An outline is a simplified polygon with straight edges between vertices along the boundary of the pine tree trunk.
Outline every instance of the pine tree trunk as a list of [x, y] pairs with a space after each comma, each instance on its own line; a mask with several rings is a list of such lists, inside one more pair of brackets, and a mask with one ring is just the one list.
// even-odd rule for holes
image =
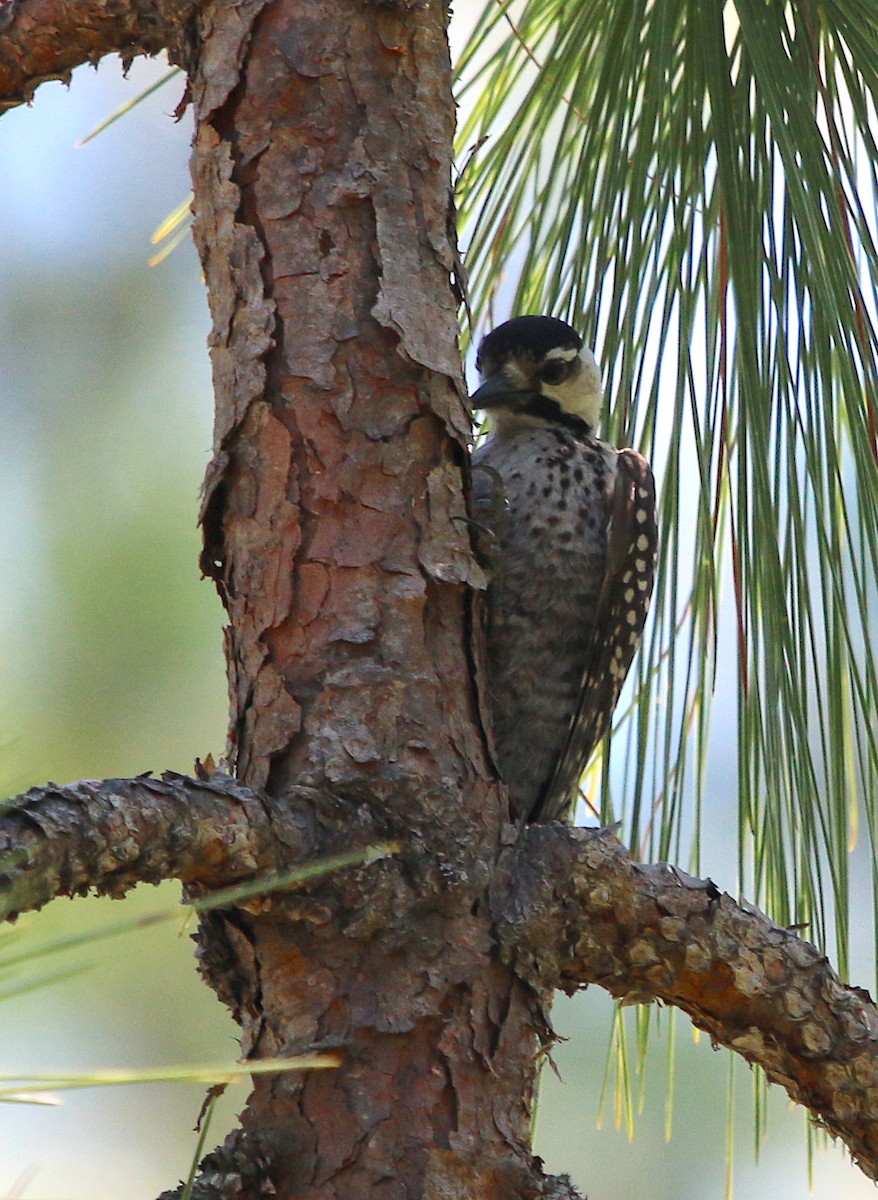
[[202, 971], [242, 1023], [244, 1053], [255, 1058], [337, 1047], [344, 1061], [340, 1070], [260, 1077], [243, 1118], [243, 1131], [210, 1159], [199, 1195], [224, 1195], [346, 1198], [531, 1195], [530, 1131], [537, 1052], [546, 1001], [498, 959], [487, 898], [506, 816], [486, 756], [472, 676], [467, 581], [475, 578], [462, 499], [467, 424], [457, 352], [449, 180], [453, 116], [444, 6], [334, 2], [218, 8], [205, 19], [203, 50], [192, 87], [197, 123], [193, 162], [197, 237], [215, 321], [211, 349], [218, 406], [214, 458], [205, 487], [205, 563], [227, 606], [232, 758], [240, 781], [279, 797], [306, 784], [343, 829], [365, 810], [381, 834], [401, 840], [400, 856], [332, 879], [318, 889], [210, 918], [201, 930]]

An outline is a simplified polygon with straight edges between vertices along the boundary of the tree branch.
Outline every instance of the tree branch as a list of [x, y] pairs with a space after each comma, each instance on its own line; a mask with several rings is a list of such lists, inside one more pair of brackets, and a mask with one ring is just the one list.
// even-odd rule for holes
[[307, 789], [293, 789], [281, 805], [219, 773], [206, 782], [168, 773], [162, 778], [113, 779], [37, 788], [5, 804], [0, 815], [0, 919], [12, 918], [27, 910], [38, 908], [57, 896], [84, 894], [90, 890], [119, 897], [140, 882], [156, 883], [171, 878], [206, 887], [226, 885], [258, 873], [286, 870], [323, 852], [339, 830], [346, 849], [364, 833], [364, 842], [371, 840], [371, 829], [360, 829], [362, 814]]
[[500, 900], [498, 933], [516, 970], [526, 978], [572, 991], [595, 982], [626, 1003], [660, 1001], [682, 1008], [714, 1040], [762, 1067], [770, 1081], [781, 1084], [795, 1101], [810, 1108], [831, 1133], [843, 1139], [866, 1175], [878, 1179], [878, 1013], [867, 991], [843, 985], [819, 950], [752, 908], [739, 905], [709, 880], [695, 879], [665, 865], [649, 866], [635, 863], [610, 833], [554, 826], [532, 826], [513, 853], [512, 886]]
[[31, 100], [37, 87], [50, 79], [69, 82], [73, 68], [88, 62], [95, 64], [106, 53], [119, 52], [126, 64], [139, 54], [154, 55], [165, 49], [171, 49], [174, 62], [180, 59], [184, 26], [195, 10], [192, 0], [4, 0], [0, 0], [0, 112]]
[[[737, 904], [708, 880], [695, 879], [667, 866], [637, 864], [610, 833], [552, 825], [529, 827], [495, 876], [493, 902], [498, 940], [518, 975], [541, 992], [556, 986], [570, 992], [595, 982], [626, 1003], [660, 1001], [680, 1008], [715, 1040], [757, 1064], [796, 1101], [809, 1107], [830, 1132], [843, 1139], [867, 1176], [878, 1178], [878, 1012], [865, 990], [843, 985], [819, 951], [754, 909]], [[360, 808], [311, 789], [295, 788], [279, 803], [220, 773], [205, 781], [169, 774], [160, 779], [109, 780], [35, 789], [7, 804], [0, 818], [0, 917], [12, 917], [56, 897], [96, 891], [118, 897], [135, 884], [173, 878], [201, 886], [219, 886], [257, 873], [283, 870], [335, 846], [378, 836]]]

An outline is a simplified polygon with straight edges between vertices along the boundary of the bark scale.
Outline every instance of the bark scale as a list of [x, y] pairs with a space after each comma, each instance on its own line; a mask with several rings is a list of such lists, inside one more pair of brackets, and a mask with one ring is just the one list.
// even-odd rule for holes
[[866, 993], [842, 985], [814, 949], [698, 880], [633, 863], [607, 835], [538, 826], [516, 840], [489, 764], [474, 690], [466, 598], [483, 581], [470, 553], [462, 497], [468, 424], [455, 349], [454, 249], [449, 197], [452, 116], [444, 7], [436, 0], [311, 0], [308, 5], [224, 0], [195, 9], [183, 0], [0, 0], [0, 109], [25, 101], [40, 82], [115, 48], [126, 57], [167, 47], [188, 70], [195, 113], [196, 233], [212, 304], [217, 423], [204, 500], [205, 572], [214, 578], [229, 612], [230, 760], [238, 776], [118, 780], [34, 790], [0, 814], [0, 913], [5, 917], [91, 887], [117, 896], [141, 880], [181, 877], [193, 896], [326, 854], [392, 839], [403, 852], [289, 893], [269, 892], [206, 916], [200, 932], [202, 972], [242, 1023], [244, 1053], [254, 1058], [326, 1048], [341, 1052], [339, 1071], [259, 1078], [237, 1133], [207, 1159], [193, 1196], [514, 1200], [575, 1196], [568, 1180], [546, 1178], [529, 1154], [533, 1093], [550, 989], [597, 982], [627, 1000], [659, 999], [682, 1008], [715, 1039], [760, 1065], [849, 1145], [866, 1173], [878, 1177], [878, 1014]]
[[331, 791], [405, 846], [398, 859], [348, 873], [312, 892], [208, 917], [201, 930], [202, 971], [242, 1022], [244, 1054], [258, 1058], [330, 1046], [344, 1053], [340, 1071], [258, 1079], [238, 1133], [208, 1163], [201, 1194], [264, 1195], [346, 1198], [442, 1196], [447, 1180], [459, 1196], [534, 1194], [529, 1146], [537, 1047], [547, 995], [518, 979], [497, 955], [487, 894], [506, 816], [485, 753], [466, 633], [468, 584], [480, 582], [464, 519], [462, 475], [469, 426], [457, 352], [450, 203], [452, 113], [445, 8], [438, 2], [380, 6], [361, 0], [295, 6], [251, 1], [207, 7], [200, 18], [201, 55], [192, 76], [196, 232], [213, 312], [212, 356], [217, 403], [214, 455], [204, 490], [205, 570], [214, 577], [229, 614], [230, 758], [241, 782], [280, 797], [295, 783]]

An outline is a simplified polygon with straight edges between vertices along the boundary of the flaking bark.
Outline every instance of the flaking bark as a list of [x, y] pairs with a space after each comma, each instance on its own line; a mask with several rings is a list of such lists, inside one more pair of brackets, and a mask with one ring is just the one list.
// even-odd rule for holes
[[227, 644], [232, 712], [229, 757], [240, 779], [281, 799], [294, 783], [332, 791], [355, 812], [365, 804], [381, 834], [406, 843], [398, 863], [370, 873], [370, 888], [357, 892], [346, 874], [311, 896], [274, 900], [269, 910], [215, 914], [202, 925], [201, 969], [241, 1022], [244, 1055], [262, 1057], [327, 1045], [343, 1048], [346, 1066], [328, 1079], [281, 1077], [257, 1081], [239, 1131], [212, 1157], [196, 1195], [208, 1195], [219, 1172], [230, 1195], [255, 1196], [269, 1183], [282, 1194], [357, 1198], [382, 1192], [419, 1198], [451, 1155], [474, 1182], [472, 1195], [488, 1194], [490, 1176], [531, 1180], [529, 1144], [537, 1042], [547, 995], [520, 980], [496, 955], [486, 894], [506, 812], [487, 760], [470, 675], [466, 585], [480, 578], [469, 546], [462, 482], [468, 424], [457, 352], [452, 243], [448, 239], [452, 115], [444, 7], [376, 7], [361, 0], [293, 6], [252, 2], [205, 8], [198, 30], [203, 49], [193, 76], [195, 225], [213, 316], [211, 347], [217, 405], [214, 452], [204, 495], [205, 570], [214, 578], [229, 614]]
[[[611, 833], [537, 826], [503, 853], [492, 878], [491, 908], [501, 957], [540, 994], [556, 986], [570, 993], [596, 983], [625, 1003], [663, 1002], [683, 1009], [712, 1039], [757, 1064], [796, 1101], [810, 1108], [830, 1132], [844, 1140], [867, 1176], [878, 1175], [878, 1012], [865, 990], [843, 985], [818, 950], [751, 907], [739, 905], [713, 885], [666, 866], [637, 864]], [[211, 779], [116, 780], [36, 789], [10, 803], [0, 821], [0, 912], [8, 918], [58, 896], [80, 894], [89, 888], [118, 897], [138, 882], [177, 878], [202, 888], [308, 863], [326, 854], [374, 843], [378, 834], [365, 809], [307, 789], [295, 789], [280, 802], [217, 774]], [[416, 850], [404, 845], [398, 862], [382, 860], [351, 872], [329, 889], [342, 903], [347, 936], [384, 935], [375, 920], [394, 907], [424, 863]], [[546, 1195], [551, 1182], [538, 1171], [530, 1178], [518, 1163], [479, 1163], [448, 1152], [431, 1155], [423, 1195], [488, 1195], [505, 1180], [517, 1180], [511, 1196]], [[293, 899], [253, 897], [245, 906], [253, 914], [281, 904], [300, 919], [336, 920], [321, 909], [323, 886], [298, 886]], [[213, 1196], [218, 1172], [227, 1180], [253, 1168], [235, 1137], [230, 1146], [212, 1156], [199, 1195]], [[233, 1006], [241, 978], [229, 971], [224, 998]]]
[[606, 832], [534, 826], [516, 849], [510, 873], [515, 883], [495, 906], [498, 935], [521, 976], [571, 992], [595, 982], [625, 1003], [659, 1001], [680, 1008], [717, 1043], [761, 1066], [769, 1080], [784, 1087], [793, 1100], [808, 1107], [831, 1133], [842, 1138], [865, 1173], [875, 1180], [878, 1167], [878, 1011], [866, 990], [844, 985], [818, 950], [795, 933], [774, 925], [763, 913], [720, 892], [710, 880], [697, 879], [666, 865], [638, 865], [614, 836]]
[[189, 60], [186, 26], [196, 8], [190, 0], [75, 0], [0, 0], [0, 112], [31, 100], [38, 86], [46, 81], [59, 80], [69, 84], [73, 68], [88, 63], [96, 64], [107, 53], [118, 52], [126, 63], [139, 55], [155, 55], [166, 49], [172, 61], [183, 63]]
[[864, 993], [842, 987], [815, 950], [703, 884], [666, 869], [637, 867], [613, 839], [557, 826], [529, 829], [518, 842], [489, 761], [472, 678], [467, 602], [482, 576], [471, 555], [462, 499], [468, 429], [455, 343], [454, 246], [448, 235], [452, 106], [442, 4], [244, 0], [199, 6], [8, 0], [0, 9], [0, 108], [28, 99], [36, 86], [114, 48], [126, 56], [167, 48], [190, 69], [189, 92], [195, 108], [195, 228], [213, 315], [211, 350], [217, 401], [214, 456], [204, 487], [205, 567], [226, 603], [231, 715], [229, 755], [239, 780], [133, 779], [38, 789], [8, 806], [0, 818], [0, 899], [6, 916], [91, 888], [117, 896], [138, 881], [180, 877], [193, 894], [390, 836], [403, 846], [398, 856], [208, 915], [200, 932], [201, 971], [241, 1024], [243, 1055], [257, 1058], [332, 1046], [344, 1057], [339, 1071], [258, 1079], [238, 1131], [206, 1159], [192, 1195], [205, 1199], [304, 1196], [316, 1200], [574, 1197], [569, 1180], [547, 1178], [529, 1150], [533, 1095], [551, 991], [597, 982], [621, 998], [670, 1002], [785, 1086], [849, 1144], [868, 1175], [878, 1174], [875, 1010]]
[[355, 813], [335, 799], [306, 789], [293, 789], [280, 804], [218, 772], [208, 779], [194, 779], [168, 773], [161, 778], [112, 779], [36, 788], [4, 804], [0, 816], [0, 919], [10, 919], [62, 896], [72, 897], [90, 892], [119, 898], [139, 883], [157, 883], [173, 878], [202, 889], [225, 886], [271, 872], [279, 873], [324, 855], [376, 842], [375, 831], [362, 808]]

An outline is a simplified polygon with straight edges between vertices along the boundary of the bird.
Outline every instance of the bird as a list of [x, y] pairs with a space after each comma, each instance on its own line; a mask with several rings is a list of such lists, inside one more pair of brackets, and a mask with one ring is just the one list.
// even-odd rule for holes
[[658, 542], [655, 483], [648, 462], [634, 449], [618, 449], [597, 436], [603, 398], [598, 363], [579, 335], [567, 322], [546, 315], [523, 315], [500, 324], [481, 340], [476, 361], [480, 384], [470, 398], [473, 409], [485, 411], [490, 435], [472, 454], [472, 527], [487, 580], [482, 619], [486, 695], [498, 773], [508, 789], [512, 819], [540, 823], [571, 820], [581, 774], [608, 728], [623, 683], [642, 636], [653, 587]]

